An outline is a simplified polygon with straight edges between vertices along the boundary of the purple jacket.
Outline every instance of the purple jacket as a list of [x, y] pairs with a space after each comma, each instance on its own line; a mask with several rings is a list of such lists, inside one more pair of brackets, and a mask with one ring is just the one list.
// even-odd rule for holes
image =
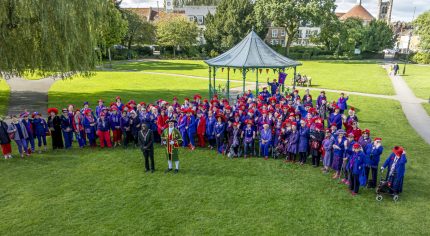
[[309, 143], [309, 128], [305, 127], [300, 127], [299, 134], [299, 140], [298, 151], [301, 152], [306, 152], [308, 151]]
[[296, 132], [291, 132], [291, 133], [288, 139], [288, 144], [287, 151], [291, 153], [297, 154], [298, 150], [298, 147], [300, 136], [298, 129]]

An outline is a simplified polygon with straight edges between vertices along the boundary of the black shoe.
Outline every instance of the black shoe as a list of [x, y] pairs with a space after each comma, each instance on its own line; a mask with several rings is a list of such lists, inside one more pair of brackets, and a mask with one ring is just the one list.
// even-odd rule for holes
[[164, 171], [166, 172], [164, 173], [167, 173], [171, 171], [172, 171], [172, 169], [168, 169]]
[[155, 170], [153, 169], [152, 168], [151, 173], [154, 173]]
[[146, 168], [145, 172], [149, 172], [151, 170], [147, 169]]
[[174, 172], [176, 175], [179, 171], [179, 169], [175, 169]]

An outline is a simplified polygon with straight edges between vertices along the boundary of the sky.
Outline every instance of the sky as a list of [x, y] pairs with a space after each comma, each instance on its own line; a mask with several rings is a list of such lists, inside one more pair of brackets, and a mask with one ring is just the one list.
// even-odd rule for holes
[[[421, 13], [425, 11], [430, 10], [430, 0], [394, 0], [393, 6], [392, 17], [392, 21], [411, 21], [413, 17], [414, 8], [416, 8], [415, 18]], [[153, 7], [157, 7], [157, 1], [162, 8], [164, 0], [123, 0], [122, 7], [147, 7], [151, 6]], [[336, 12], [346, 12], [356, 4], [357, 4], [357, 0], [336, 0], [337, 8]], [[372, 15], [376, 17], [377, 13], [377, 0], [362, 0], [362, 4]]]

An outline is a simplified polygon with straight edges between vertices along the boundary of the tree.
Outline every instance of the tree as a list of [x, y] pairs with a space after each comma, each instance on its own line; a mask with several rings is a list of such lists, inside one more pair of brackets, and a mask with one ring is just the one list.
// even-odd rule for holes
[[98, 54], [95, 50], [102, 40], [100, 32], [106, 23], [112, 0], [93, 0], [89, 1], [73, 0], [63, 1], [41, 0], [36, 1], [20, 0], [2, 0], [0, 4], [0, 72], [20, 74], [29, 71], [50, 72], [66, 73], [72, 71], [86, 74], [94, 69], [98, 60]]
[[164, 14], [157, 20], [156, 25], [156, 31], [157, 41], [160, 46], [173, 46], [173, 51], [175, 57], [176, 55], [176, 47], [187, 47], [192, 45], [196, 43], [199, 30], [195, 22], [189, 21], [185, 16], [177, 14], [171, 13], [169, 14]]
[[340, 31], [339, 50], [338, 48], [339, 53], [342, 52], [349, 54], [353, 54], [355, 49], [357, 48], [361, 48], [363, 43], [364, 28], [363, 23], [360, 19], [356, 18], [349, 18], [342, 22], [341, 26], [339, 30]]
[[298, 29], [301, 22], [308, 22], [318, 26], [327, 19], [332, 18], [336, 7], [335, 0], [256, 0], [255, 13], [257, 20], [257, 27], [263, 27], [266, 25], [271, 24], [278, 27], [284, 27], [286, 32], [287, 39], [286, 40], [286, 47], [287, 55], [289, 52], [289, 48], [297, 35]]
[[204, 33], [204, 36], [206, 40], [208, 49], [210, 50], [214, 49], [218, 52], [222, 52], [230, 48], [242, 40], [249, 32], [256, 23], [253, 13], [253, 4], [248, 0], [222, 0], [219, 4], [216, 12], [214, 15], [208, 14], [206, 18], [206, 29]]
[[111, 53], [110, 48], [114, 45], [121, 42], [128, 30], [128, 24], [127, 20], [123, 19], [121, 12], [118, 9], [116, 4], [120, 4], [120, 2], [117, 2], [110, 4], [109, 9], [107, 13], [107, 20], [104, 24], [104, 26], [100, 32], [102, 41], [100, 47], [108, 49], [107, 50], [109, 61], [111, 61]]
[[430, 11], [426, 11], [417, 17], [417, 18], [413, 23], [415, 27], [414, 32], [420, 36], [420, 43], [419, 45], [422, 50], [426, 51], [430, 50]]
[[320, 29], [321, 29], [319, 34], [312, 37], [311, 36], [311, 41], [316, 44], [320, 44], [325, 46], [325, 47], [328, 51], [333, 52], [337, 50], [339, 46], [340, 37], [341, 33], [341, 23], [338, 18], [334, 15], [334, 16], [330, 17], [320, 25]]
[[388, 48], [392, 48], [394, 45], [394, 33], [391, 27], [385, 21], [379, 20], [372, 20], [369, 25], [366, 26], [363, 33], [363, 41], [362, 50], [370, 52], [378, 52]]
[[150, 43], [154, 42], [155, 38], [155, 29], [154, 25], [146, 21], [146, 20], [130, 10], [124, 10], [123, 13], [128, 22], [128, 30], [124, 38], [126, 44], [128, 49], [131, 50], [131, 46], [134, 44], [139, 44]]

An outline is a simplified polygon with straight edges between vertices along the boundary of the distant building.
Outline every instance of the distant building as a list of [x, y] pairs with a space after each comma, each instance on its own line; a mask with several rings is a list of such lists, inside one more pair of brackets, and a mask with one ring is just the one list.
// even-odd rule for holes
[[123, 9], [131, 11], [135, 13], [145, 20], [149, 22], [152, 22], [156, 20], [156, 19], [159, 15], [159, 13], [158, 9], [150, 7], [148, 8], [125, 8]]
[[378, 12], [377, 19], [382, 20], [384, 20], [388, 23], [392, 22], [391, 21], [391, 16], [393, 4], [393, 0], [378, 0]]
[[356, 5], [351, 8], [350, 10], [345, 13], [339, 13], [340, 17], [339, 16], [339, 20], [343, 21], [348, 19], [351, 18], [356, 18], [361, 20], [365, 25], [370, 23], [371, 21], [375, 19], [367, 10], [367, 9], [362, 6], [361, 4], [361, 0], [358, 0]]
[[211, 15], [215, 14], [216, 10], [216, 6], [185, 6], [183, 7], [174, 9], [173, 12], [185, 15], [190, 21], [196, 22], [199, 29], [199, 31], [198, 40], [199, 44], [205, 44], [206, 42], [203, 33], [205, 29], [206, 31], [206, 24], [205, 19], [208, 13], [213, 14]]

